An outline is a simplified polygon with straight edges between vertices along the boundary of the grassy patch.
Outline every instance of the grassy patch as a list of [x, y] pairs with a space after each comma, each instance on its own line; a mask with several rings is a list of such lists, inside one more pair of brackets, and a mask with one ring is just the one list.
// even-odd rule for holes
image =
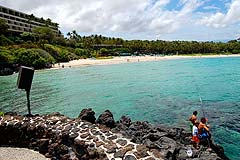
[[109, 59], [113, 59], [113, 56], [107, 56], [105, 57], [98, 57], [95, 59], [100, 60]]

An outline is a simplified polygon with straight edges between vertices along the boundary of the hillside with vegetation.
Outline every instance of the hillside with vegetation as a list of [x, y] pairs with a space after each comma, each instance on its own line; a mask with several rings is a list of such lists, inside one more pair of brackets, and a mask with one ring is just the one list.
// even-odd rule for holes
[[240, 42], [236, 40], [233, 40], [226, 43], [220, 42], [208, 42], [186, 41], [174, 41], [152, 40], [153, 41], [145, 40], [124, 40], [120, 38], [106, 37], [101, 35], [81, 36], [75, 31], [69, 32], [66, 37], [53, 31], [47, 27], [42, 27], [34, 28], [32, 33], [26, 32], [19, 34], [15, 34], [9, 33], [7, 24], [2, 20], [0, 20], [0, 70], [9, 71], [5, 68], [16, 68], [21, 65], [33, 67], [36, 69], [50, 68], [53, 64], [83, 58], [114, 56], [125, 55], [143, 55], [147, 54], [152, 55], [183, 55], [206, 54], [236, 54], [240, 52]]

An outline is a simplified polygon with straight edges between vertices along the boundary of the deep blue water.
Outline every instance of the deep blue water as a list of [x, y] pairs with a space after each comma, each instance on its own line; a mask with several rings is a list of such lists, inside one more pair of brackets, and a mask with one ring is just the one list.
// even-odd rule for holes
[[[71, 117], [77, 117], [80, 111], [84, 108], [93, 108], [97, 116], [106, 109], [110, 109], [113, 113], [116, 120], [122, 115], [128, 115], [134, 120], [146, 120], [154, 124], [159, 124], [174, 125], [188, 127], [188, 123], [186, 120], [194, 110], [198, 110], [200, 114], [199, 117], [202, 117], [202, 110], [205, 112], [211, 126], [211, 130], [215, 141], [223, 146], [227, 155], [232, 159], [238, 159], [240, 156], [240, 90], [240, 58], [236, 57], [232, 58], [201, 58], [170, 60], [156, 61], [100, 66], [91, 66], [75, 68], [68, 68], [56, 70], [48, 70], [36, 71], [34, 77], [31, 93], [31, 98], [32, 112], [41, 114], [57, 111]], [[0, 110], [5, 112], [8, 111], [16, 111], [23, 114], [27, 113], [25, 92], [16, 88], [17, 74], [0, 78]], [[204, 102], [202, 106], [199, 100], [200, 96]]]

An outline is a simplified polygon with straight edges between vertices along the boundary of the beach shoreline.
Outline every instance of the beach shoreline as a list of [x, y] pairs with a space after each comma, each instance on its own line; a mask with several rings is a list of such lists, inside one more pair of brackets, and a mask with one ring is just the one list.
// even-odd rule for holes
[[236, 57], [240, 57], [240, 54], [237, 54], [233, 55], [192, 55], [188, 56], [184, 55], [183, 56], [179, 55], [167, 56], [152, 56], [148, 55], [144, 56], [128, 56], [114, 57], [110, 59], [96, 59], [92, 58], [84, 59], [74, 60], [67, 62], [60, 63], [54, 64], [52, 68], [50, 69], [56, 69], [68, 67], [68, 68], [73, 67], [89, 66], [96, 65], [109, 65], [127, 63], [131, 63], [142, 62], [151, 61], [170, 60], [178, 59], [197, 58], [213, 58]]

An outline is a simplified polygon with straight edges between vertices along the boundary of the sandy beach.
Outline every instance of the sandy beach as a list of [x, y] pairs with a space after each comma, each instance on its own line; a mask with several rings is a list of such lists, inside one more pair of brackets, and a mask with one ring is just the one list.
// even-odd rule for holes
[[75, 67], [93, 65], [108, 65], [124, 63], [132, 63], [148, 61], [152, 61], [169, 60], [174, 59], [193, 58], [206, 58], [225, 57], [240, 57], [240, 54], [236, 54], [238, 55], [205, 55], [199, 56], [176, 56], [178, 55], [170, 56], [148, 56], [150, 55], [144, 56], [130, 56], [114, 57], [110, 59], [96, 59], [92, 58], [75, 60], [63, 63], [59, 63], [54, 65], [52, 68], [52, 69], [63, 68], [63, 66], [66, 67]]

